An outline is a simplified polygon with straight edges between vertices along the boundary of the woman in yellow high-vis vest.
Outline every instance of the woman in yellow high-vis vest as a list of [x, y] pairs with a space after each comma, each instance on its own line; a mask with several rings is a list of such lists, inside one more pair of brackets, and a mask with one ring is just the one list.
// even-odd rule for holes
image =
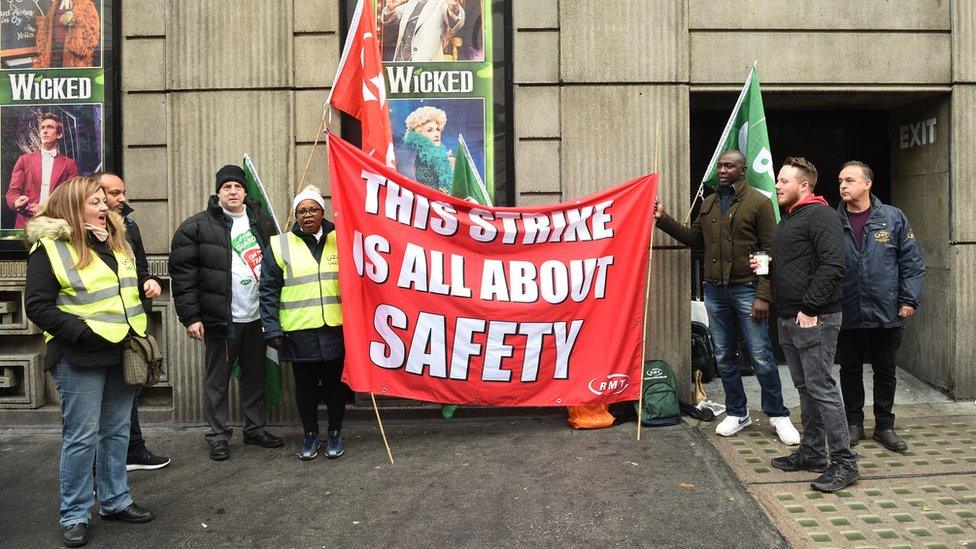
[[[145, 281], [138, 280], [133, 253], [127, 242], [122, 218], [108, 210], [105, 195], [96, 179], [78, 176], [59, 185], [25, 229], [30, 252], [27, 269], [26, 308], [27, 317], [45, 331], [47, 343], [45, 369], [50, 371], [60, 397], [63, 421], [60, 472], [60, 521], [65, 545], [74, 547], [88, 543], [90, 510], [97, 496], [100, 518], [133, 523], [151, 521], [154, 513], [134, 503], [127, 483], [126, 464], [130, 416], [135, 389], [123, 383], [121, 343], [130, 333], [145, 335], [148, 320], [140, 298]], [[96, 495], [92, 493], [94, 465]]]
[[317, 407], [320, 381], [325, 388], [328, 417], [328, 428], [325, 444], [326, 457], [336, 458], [343, 454], [342, 422], [349, 389], [341, 381], [344, 353], [342, 333], [342, 314], [339, 296], [338, 261], [335, 225], [324, 218], [325, 203], [319, 190], [309, 185], [293, 199], [293, 206], [296, 222], [290, 231], [273, 237], [262, 259], [260, 290], [261, 321], [266, 340], [280, 351], [282, 360], [291, 363], [294, 375], [296, 404], [303, 424], [304, 436], [299, 456], [303, 461], [315, 458], [322, 444], [319, 432]]

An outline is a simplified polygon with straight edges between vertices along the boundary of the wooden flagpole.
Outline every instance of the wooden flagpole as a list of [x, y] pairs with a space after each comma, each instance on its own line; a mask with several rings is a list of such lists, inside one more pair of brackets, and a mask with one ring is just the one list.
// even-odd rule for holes
[[[654, 221], [652, 217], [652, 224], [650, 229], [652, 232], [648, 242], [649, 247], [647, 271], [645, 283], [645, 308], [642, 325], [642, 344], [639, 383], [639, 394], [637, 420], [637, 441], [641, 440], [641, 432], [643, 409], [643, 382], [646, 357], [646, 351], [647, 339], [646, 335], [647, 313], [646, 309], [649, 303], [650, 286], [651, 266], [653, 255], [653, 227]], [[660, 134], [660, 121], [658, 120], [656, 124], [655, 133], [655, 145], [654, 164], [656, 170], [659, 166]]]
[[374, 393], [370, 392], [371, 397], [373, 406], [375, 412], [381, 435], [390, 463], [390, 464], [394, 464], [394, 460], [385, 433], [378, 409]]
[[[306, 179], [309, 171], [311, 162], [320, 140], [320, 136], [324, 133], [327, 126], [327, 121], [331, 116], [331, 106], [327, 104], [323, 106], [321, 122], [316, 134], [312, 149], [309, 154], [304, 168], [302, 176], [294, 190], [293, 195], [298, 194], [304, 188]], [[285, 226], [286, 230], [290, 230], [291, 223], [294, 219], [294, 212], [290, 210]]]

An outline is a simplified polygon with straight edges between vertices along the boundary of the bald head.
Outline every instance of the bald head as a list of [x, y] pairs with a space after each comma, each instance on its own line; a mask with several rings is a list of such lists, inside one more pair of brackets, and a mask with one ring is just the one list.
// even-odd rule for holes
[[109, 209], [121, 214], [127, 201], [125, 190], [125, 185], [122, 179], [115, 174], [110, 172], [98, 172], [92, 176], [96, 178], [106, 195], [106, 201]]
[[746, 160], [744, 155], [738, 150], [728, 150], [721, 155], [716, 165], [718, 182], [723, 186], [732, 185], [737, 183], [745, 178], [746, 166]]

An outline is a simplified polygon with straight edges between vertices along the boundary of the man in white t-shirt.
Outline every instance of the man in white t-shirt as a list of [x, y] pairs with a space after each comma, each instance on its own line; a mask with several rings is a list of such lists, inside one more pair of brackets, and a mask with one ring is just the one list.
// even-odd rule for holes
[[258, 287], [262, 250], [277, 231], [272, 221], [262, 216], [259, 204], [247, 198], [244, 172], [240, 167], [227, 164], [216, 173], [216, 194], [211, 197], [208, 209], [192, 216], [180, 225], [172, 240], [169, 264], [173, 298], [179, 318], [191, 339], [204, 342], [206, 347], [206, 365], [204, 407], [210, 429], [205, 436], [210, 446], [210, 458], [216, 461], [226, 460], [230, 454], [228, 444], [233, 431], [227, 426], [229, 382], [235, 363], [239, 363], [241, 372], [240, 393], [245, 422], [244, 442], [270, 448], [282, 446], [281, 439], [267, 432], [264, 387], [266, 346], [260, 323]]

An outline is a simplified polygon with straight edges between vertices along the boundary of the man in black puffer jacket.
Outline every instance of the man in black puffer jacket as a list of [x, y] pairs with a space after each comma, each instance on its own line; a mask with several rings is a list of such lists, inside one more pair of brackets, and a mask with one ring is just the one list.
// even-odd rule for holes
[[245, 418], [244, 443], [270, 447], [280, 447], [283, 441], [265, 430], [264, 378], [266, 348], [260, 322], [258, 291], [262, 250], [277, 231], [272, 221], [263, 217], [258, 202], [246, 198], [245, 175], [240, 167], [227, 164], [216, 173], [216, 195], [210, 197], [208, 209], [185, 219], [172, 238], [169, 269], [177, 314], [192, 339], [206, 342], [205, 413], [210, 430], [205, 436], [210, 445], [210, 457], [217, 461], [229, 458], [228, 442], [233, 432], [227, 425], [229, 381], [234, 364], [239, 361], [241, 372], [241, 403]]
[[843, 230], [839, 218], [822, 197], [812, 194], [818, 178], [816, 168], [806, 159], [789, 157], [779, 173], [776, 185], [777, 199], [784, 214], [773, 235], [771, 273], [773, 302], [779, 312], [778, 326], [780, 341], [800, 398], [803, 433], [799, 449], [791, 455], [772, 459], [772, 466], [788, 471], [805, 470], [824, 473], [810, 484], [816, 490], [834, 493], [859, 479], [857, 456], [851, 451], [846, 416], [838, 387], [831, 376], [834, 353], [841, 324], [841, 283], [845, 270]]

